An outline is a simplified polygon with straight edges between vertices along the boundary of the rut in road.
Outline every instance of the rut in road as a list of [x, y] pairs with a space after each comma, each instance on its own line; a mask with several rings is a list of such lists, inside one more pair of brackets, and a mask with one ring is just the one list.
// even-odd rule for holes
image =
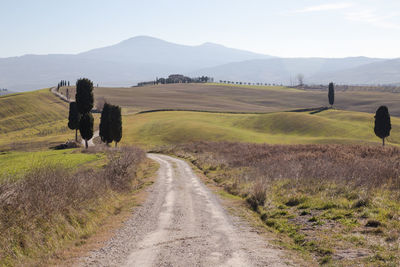
[[88, 257], [81, 259], [80, 266], [288, 266], [280, 250], [269, 247], [266, 241], [241, 220], [228, 214], [221, 205], [218, 199], [198, 178], [187, 163], [178, 159], [163, 155], [149, 154], [148, 157], [158, 162], [160, 166], [156, 183], [149, 188], [149, 195], [144, 205], [135, 210], [134, 214], [116, 234], [102, 249], [92, 252]]

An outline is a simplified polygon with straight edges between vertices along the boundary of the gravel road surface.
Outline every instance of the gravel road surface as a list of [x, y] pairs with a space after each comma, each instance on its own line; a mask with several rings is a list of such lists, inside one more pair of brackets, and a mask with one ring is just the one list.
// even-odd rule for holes
[[219, 200], [198, 178], [187, 163], [178, 159], [163, 155], [149, 154], [148, 156], [160, 164], [157, 181], [148, 190], [150, 191], [146, 202], [140, 207], [136, 209], [132, 216], [125, 224], [103, 248], [80, 260], [80, 266], [240, 266], [287, 266], [281, 250], [273, 248], [244, 221], [227, 213], [221, 205]]

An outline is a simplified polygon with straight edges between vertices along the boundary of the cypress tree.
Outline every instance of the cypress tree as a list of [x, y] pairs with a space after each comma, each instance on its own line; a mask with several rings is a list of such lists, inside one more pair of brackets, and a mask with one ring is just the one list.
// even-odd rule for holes
[[334, 103], [334, 85], [331, 81], [331, 83], [329, 83], [329, 87], [328, 94], [329, 103], [331, 106], [332, 107]]
[[107, 145], [113, 141], [111, 131], [111, 109], [112, 105], [105, 103], [102, 110], [99, 128], [99, 137], [100, 135], [102, 141], [106, 143]]
[[83, 114], [88, 113], [92, 110], [94, 101], [93, 94], [93, 84], [89, 79], [83, 78], [85, 79], [79, 79], [76, 84], [76, 102], [78, 107], [79, 113]]
[[388, 109], [386, 106], [380, 106], [376, 112], [375, 117], [375, 122], [374, 131], [377, 137], [381, 138], [382, 140], [382, 144], [384, 147], [385, 143], [385, 138], [389, 136], [390, 135], [391, 125], [390, 117]]
[[111, 109], [111, 126], [112, 140], [115, 141], [115, 147], [117, 147], [117, 143], [120, 142], [120, 141], [122, 137], [122, 123], [121, 108], [118, 106], [112, 106]]
[[79, 114], [76, 102], [71, 102], [69, 106], [69, 111], [68, 126], [71, 130], [75, 130], [75, 141], [77, 141], [77, 132], [79, 128], [80, 114]]
[[85, 113], [84, 115], [83, 113], [79, 123], [79, 130], [82, 137], [85, 141], [85, 147], [88, 148], [88, 140], [90, 140], [93, 136], [93, 121], [94, 121], [93, 117], [91, 113]]

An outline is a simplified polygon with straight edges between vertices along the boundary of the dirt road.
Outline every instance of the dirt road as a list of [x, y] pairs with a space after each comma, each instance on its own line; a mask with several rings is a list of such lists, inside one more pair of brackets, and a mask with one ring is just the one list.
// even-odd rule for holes
[[[95, 146], [94, 142], [93, 142], [95, 138], [99, 137], [99, 131], [95, 131], [93, 134], [93, 137], [89, 140], [88, 141], [88, 146], [90, 147]], [[85, 141], [83, 138], [81, 141], [82, 146], [85, 146]]]
[[149, 188], [150, 192], [145, 204], [137, 209], [133, 215], [108, 243], [101, 249], [93, 252], [87, 257], [81, 260], [80, 266], [287, 266], [280, 250], [269, 247], [266, 241], [241, 220], [228, 214], [221, 205], [218, 199], [199, 179], [186, 162], [165, 155], [149, 154], [149, 157], [160, 164], [157, 182]]

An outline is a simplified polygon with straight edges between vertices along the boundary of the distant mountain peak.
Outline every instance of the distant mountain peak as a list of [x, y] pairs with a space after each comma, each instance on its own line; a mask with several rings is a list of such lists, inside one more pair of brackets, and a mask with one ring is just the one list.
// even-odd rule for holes
[[138, 36], [132, 37], [121, 42], [120, 43], [140, 42], [153, 42], [166, 43], [168, 42], [161, 39], [154, 37], [144, 35], [140, 35]]
[[206, 47], [220, 47], [225, 48], [225, 46], [215, 43], [210, 42], [206, 42], [202, 44], [199, 46]]

